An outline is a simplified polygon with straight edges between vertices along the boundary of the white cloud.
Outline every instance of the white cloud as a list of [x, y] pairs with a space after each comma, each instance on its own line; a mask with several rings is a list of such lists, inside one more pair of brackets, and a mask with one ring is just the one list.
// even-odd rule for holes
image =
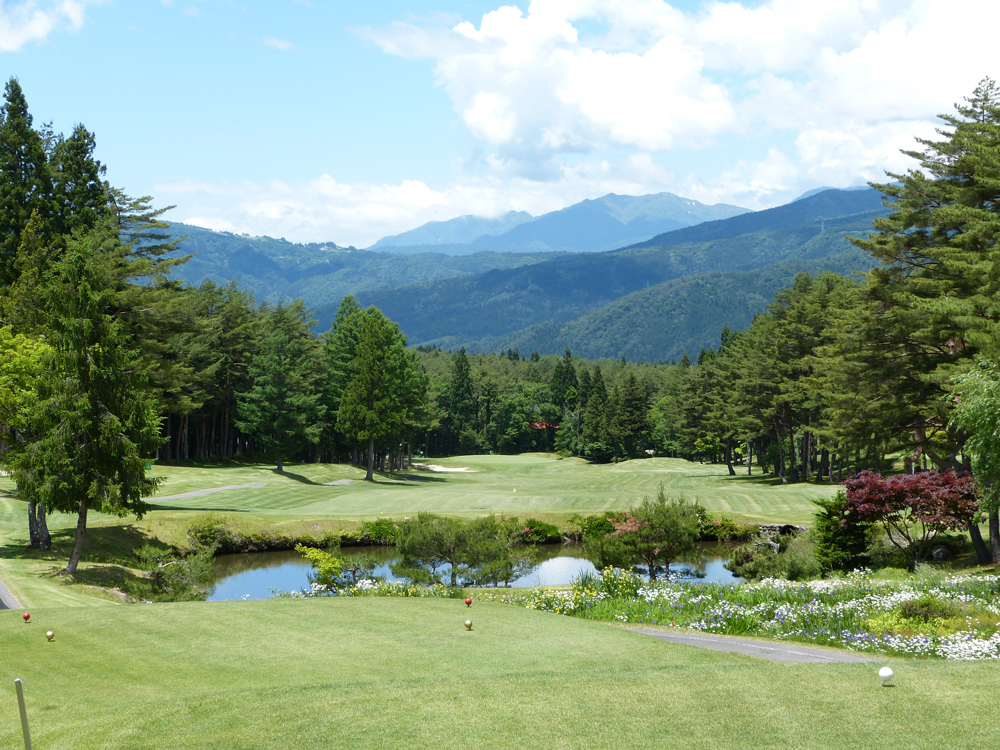
[[286, 40], [275, 37], [265, 37], [262, 42], [267, 46], [283, 51], [295, 50], [295, 45]]
[[380, 237], [465, 213], [493, 216], [514, 208], [537, 214], [609, 192], [637, 194], [667, 190], [708, 203], [728, 202], [756, 209], [776, 205], [818, 185], [847, 186], [913, 165], [899, 150], [914, 147], [913, 137], [933, 134], [938, 113], [947, 112], [986, 75], [998, 75], [994, 36], [1000, 25], [1000, 4], [960, 0], [784, 0], [707, 2], [696, 12], [684, 12], [661, 0], [533, 0], [520, 8], [505, 4], [477, 19], [456, 20], [434, 17], [354, 30], [392, 56], [429, 61], [461, 124], [478, 143], [475, 158], [457, 159], [453, 183], [434, 187], [413, 179], [396, 185], [344, 184], [327, 175], [303, 184], [171, 184], [191, 222], [306, 240], [327, 240], [364, 247]]
[[[496, 147], [509, 172], [520, 161], [530, 168], [561, 153], [625, 148], [660, 152], [713, 145], [719, 137], [790, 130], [801, 134], [795, 158], [800, 177], [829, 172], [834, 160], [852, 177], [871, 173], [870, 165], [884, 158], [900, 163], [890, 152], [900, 146], [900, 127], [927, 133], [937, 113], [948, 110], [985, 75], [996, 72], [994, 30], [1000, 26], [1000, 4], [957, 0], [770, 0], [764, 3], [708, 2], [696, 13], [684, 13], [662, 0], [532, 0], [525, 10], [507, 5], [485, 14], [477, 24], [465, 20], [448, 28], [402, 23], [362, 32], [389, 54], [433, 61], [437, 79], [472, 135]], [[844, 139], [854, 144], [830, 154], [817, 151], [820, 131], [829, 145]]]
[[40, 3], [30, 0], [19, 3], [0, 3], [0, 52], [15, 52], [26, 44], [43, 40], [57, 28], [79, 29], [84, 23], [85, 7], [89, 3], [84, 0], [60, 0], [56, 2]]
[[440, 189], [412, 179], [396, 185], [340, 182], [325, 174], [304, 184], [293, 184], [277, 181], [266, 183], [213, 183], [179, 180], [154, 185], [154, 191], [181, 206], [171, 213], [171, 219], [219, 230], [282, 236], [295, 241], [332, 241], [342, 245], [368, 246], [383, 236], [400, 233], [429, 221], [446, 220], [465, 213], [493, 217], [512, 209], [540, 213], [555, 210], [584, 199], [610, 192], [625, 194], [680, 190], [683, 186], [668, 172], [657, 166], [647, 154], [635, 153], [613, 164], [605, 160], [584, 161], [562, 169], [555, 179], [541, 181], [514, 175], [498, 179], [495, 175], [462, 178]]

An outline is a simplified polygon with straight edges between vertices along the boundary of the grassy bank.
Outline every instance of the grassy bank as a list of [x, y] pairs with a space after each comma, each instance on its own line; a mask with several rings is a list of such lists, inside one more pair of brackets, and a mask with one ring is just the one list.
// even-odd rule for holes
[[[895, 689], [882, 689], [871, 664], [787, 664], [669, 644], [607, 625], [494, 604], [476, 603], [470, 611], [456, 600], [322, 599], [316, 600], [149, 605], [116, 608], [112, 617], [99, 610], [52, 607], [35, 610], [29, 626], [14, 612], [0, 612], [6, 678], [0, 686], [0, 747], [18, 747], [19, 733], [12, 677], [23, 678], [36, 747], [223, 748], [471, 748], [570, 747], [801, 748], [990, 746], [995, 735], [993, 697], [1000, 686], [1000, 670], [983, 663], [898, 662]], [[476, 622], [472, 633], [461, 627], [467, 615]], [[43, 632], [54, 628], [57, 640], [47, 644]]]

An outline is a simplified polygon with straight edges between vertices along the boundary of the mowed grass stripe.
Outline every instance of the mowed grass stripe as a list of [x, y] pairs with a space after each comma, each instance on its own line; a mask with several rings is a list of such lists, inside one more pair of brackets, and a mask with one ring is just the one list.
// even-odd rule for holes
[[321, 484], [343, 478], [360, 479], [363, 472], [350, 466], [296, 465], [288, 468], [286, 477], [262, 466], [212, 468], [156, 467], [167, 479], [160, 494], [173, 494], [207, 487], [265, 481], [264, 487], [222, 492], [212, 495], [163, 501], [164, 509], [281, 514], [294, 514], [301, 517], [352, 518], [385, 515], [400, 517], [422, 511], [469, 515], [486, 512], [514, 513], [537, 512], [568, 514], [624, 509], [656, 493], [661, 483], [668, 494], [696, 500], [709, 509], [731, 513], [745, 520], [808, 523], [814, 510], [811, 500], [830, 496], [836, 489], [827, 484], [778, 485], [758, 477], [729, 476], [725, 467], [696, 464], [678, 459], [659, 458], [598, 466], [576, 459], [529, 455], [525, 456], [472, 456], [438, 459], [432, 462], [449, 468], [470, 468], [469, 472], [408, 471], [391, 478], [381, 476], [376, 484], [357, 482], [344, 486], [326, 487]]

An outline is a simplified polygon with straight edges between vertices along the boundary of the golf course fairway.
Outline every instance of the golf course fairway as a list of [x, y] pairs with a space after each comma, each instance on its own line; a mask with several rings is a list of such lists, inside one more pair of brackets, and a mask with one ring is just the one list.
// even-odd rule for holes
[[[35, 748], [289, 748], [653, 748], [924, 748], [992, 746], [996, 738], [995, 697], [1000, 687], [1000, 669], [987, 662], [894, 661], [895, 687], [883, 688], [876, 674], [878, 664], [785, 664], [666, 643], [613, 626], [496, 604], [474, 603], [470, 610], [459, 600], [351, 598], [37, 609], [27, 625], [18, 611], [0, 612], [3, 681], [0, 685], [0, 748], [22, 747], [13, 678], [22, 678]], [[462, 626], [467, 616], [475, 623], [472, 632]]]

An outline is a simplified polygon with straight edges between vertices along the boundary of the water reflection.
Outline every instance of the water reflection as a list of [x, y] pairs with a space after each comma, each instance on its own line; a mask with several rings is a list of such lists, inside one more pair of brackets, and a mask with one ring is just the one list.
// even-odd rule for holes
[[[308, 587], [308, 576], [312, 566], [295, 551], [280, 551], [218, 556], [213, 567], [214, 588], [207, 600], [212, 601], [269, 598], [274, 591], [297, 591]], [[583, 573], [597, 573], [594, 563], [587, 559], [581, 545], [542, 545], [537, 548], [539, 562], [530, 573], [511, 583], [513, 587], [555, 586], [568, 584]], [[724, 583], [739, 583], [739, 579], [723, 567], [729, 556], [730, 547], [716, 544], [701, 544], [697, 561], [671, 564], [671, 575], [682, 581]], [[361, 548], [342, 548], [341, 555], [373, 554], [379, 562], [374, 574], [391, 581], [396, 580], [389, 567], [400, 559], [393, 547], [365, 547]], [[443, 573], [442, 580], [448, 580], [448, 573]]]

